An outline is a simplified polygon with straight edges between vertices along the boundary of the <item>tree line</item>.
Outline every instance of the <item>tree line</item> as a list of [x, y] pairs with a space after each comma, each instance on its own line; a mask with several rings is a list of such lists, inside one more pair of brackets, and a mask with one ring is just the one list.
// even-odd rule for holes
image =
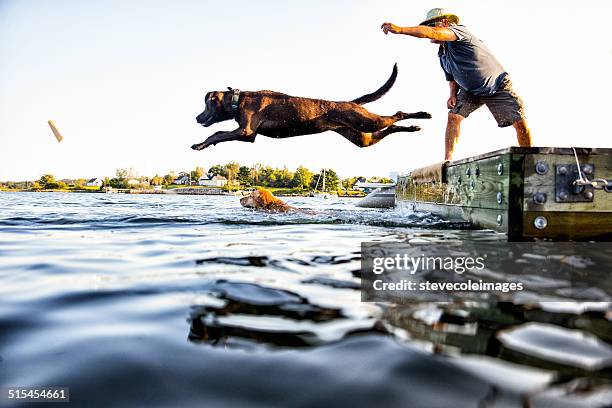
[[[325, 184], [325, 191], [350, 190], [357, 181], [366, 181], [366, 177], [359, 176], [340, 178], [334, 169], [325, 169], [325, 172], [314, 172], [304, 166], [300, 166], [294, 171], [290, 171], [287, 167], [275, 168], [261, 164], [250, 166], [239, 165], [236, 161], [223, 164], [216, 164], [212, 166], [205, 172], [202, 166], [189, 171], [171, 172], [162, 176], [157, 174], [152, 177], [138, 176], [134, 168], [121, 168], [116, 170], [114, 177], [105, 177], [102, 185], [117, 188], [128, 188], [132, 187], [141, 188], [153, 185], [162, 186], [172, 186], [182, 177], [186, 177], [191, 180], [191, 184], [196, 184], [205, 174], [209, 177], [222, 176], [227, 178], [227, 188], [240, 188], [259, 187], [292, 189], [300, 191], [308, 191], [316, 189], [321, 192]], [[85, 188], [87, 179], [56, 180], [52, 174], [44, 174], [37, 181], [29, 182], [8, 182], [0, 183], [0, 187], [11, 189], [56, 189]], [[390, 178], [372, 177], [367, 181], [378, 182], [391, 182]], [[138, 184], [132, 181], [137, 180]]]

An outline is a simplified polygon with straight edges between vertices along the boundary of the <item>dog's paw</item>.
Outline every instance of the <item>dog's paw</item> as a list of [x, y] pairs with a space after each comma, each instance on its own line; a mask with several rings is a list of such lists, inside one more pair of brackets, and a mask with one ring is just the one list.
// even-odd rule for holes
[[206, 147], [205, 146], [203, 143], [199, 143], [197, 144], [193, 144], [190, 148], [197, 151], [202, 150]]
[[408, 128], [409, 133], [410, 132], [416, 132], [421, 130], [422, 129], [418, 126], [414, 125], [410, 126]]
[[421, 111], [414, 114], [413, 118], [420, 119], [428, 119], [432, 118], [432, 115], [430, 113]]

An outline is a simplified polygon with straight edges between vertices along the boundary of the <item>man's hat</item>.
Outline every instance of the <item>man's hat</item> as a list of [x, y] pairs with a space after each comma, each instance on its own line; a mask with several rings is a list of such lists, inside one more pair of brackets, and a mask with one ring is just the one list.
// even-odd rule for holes
[[426, 16], [426, 20], [425, 20], [418, 25], [425, 25], [435, 20], [444, 18], [448, 19], [451, 23], [458, 24], [459, 22], [459, 18], [456, 14], [448, 13], [444, 8], [434, 8], [429, 11]]

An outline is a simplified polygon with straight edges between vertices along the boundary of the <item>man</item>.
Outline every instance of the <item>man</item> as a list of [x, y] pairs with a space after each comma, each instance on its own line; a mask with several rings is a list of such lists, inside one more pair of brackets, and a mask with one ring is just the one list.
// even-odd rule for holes
[[497, 60], [481, 41], [460, 24], [457, 16], [439, 8], [434, 8], [427, 13], [426, 20], [414, 27], [400, 27], [388, 22], [383, 23], [381, 27], [384, 33], [404, 34], [420, 38], [429, 38], [431, 42], [440, 45], [438, 55], [450, 88], [450, 96], [446, 104], [449, 110], [445, 141], [445, 160], [451, 160], [455, 145], [459, 137], [461, 121], [484, 104], [488, 107], [500, 127], [513, 126], [516, 131], [519, 146], [531, 146], [531, 136], [526, 122], [522, 100], [514, 91], [508, 74]]

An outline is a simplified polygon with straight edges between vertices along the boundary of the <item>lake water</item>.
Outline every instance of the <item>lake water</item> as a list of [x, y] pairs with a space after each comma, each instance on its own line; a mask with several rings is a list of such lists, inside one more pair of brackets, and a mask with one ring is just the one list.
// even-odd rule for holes
[[[583, 302], [561, 297], [548, 304], [519, 301], [484, 305], [473, 302], [393, 304], [360, 302], [360, 243], [366, 241], [483, 241], [504, 243], [505, 236], [489, 231], [477, 231], [403, 208], [388, 210], [358, 209], [354, 199], [290, 198], [287, 203], [316, 210], [318, 214], [263, 214], [242, 208], [234, 196], [208, 196], [39, 193], [0, 193], [0, 387], [70, 386], [70, 399], [75, 406], [288, 407], [376, 406], [427, 407], [575, 407], [605, 406], [612, 401], [612, 311], [604, 301]], [[600, 300], [610, 295], [595, 287]]]

